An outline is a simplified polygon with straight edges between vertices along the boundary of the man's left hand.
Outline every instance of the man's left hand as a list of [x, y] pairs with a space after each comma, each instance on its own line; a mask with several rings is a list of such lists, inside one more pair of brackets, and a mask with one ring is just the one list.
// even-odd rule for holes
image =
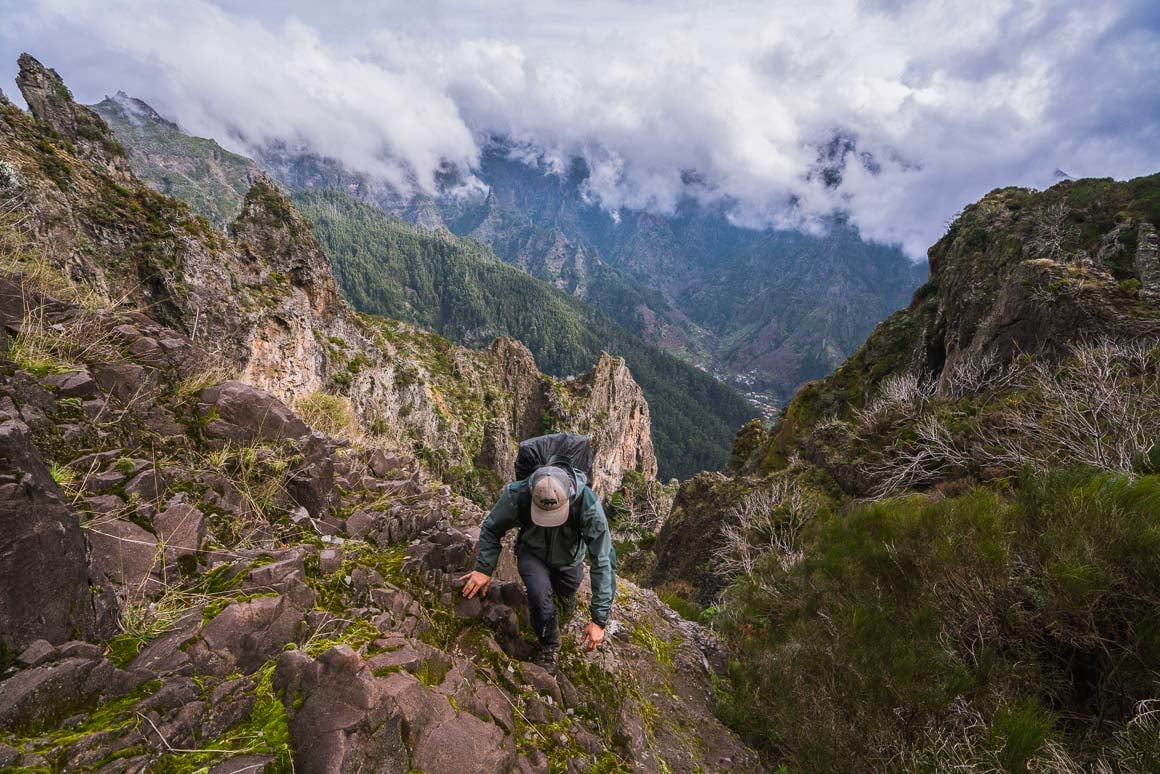
[[581, 641], [581, 645], [588, 651], [594, 651], [602, 642], [605, 635], [604, 627], [594, 622], [590, 622], [585, 629]]

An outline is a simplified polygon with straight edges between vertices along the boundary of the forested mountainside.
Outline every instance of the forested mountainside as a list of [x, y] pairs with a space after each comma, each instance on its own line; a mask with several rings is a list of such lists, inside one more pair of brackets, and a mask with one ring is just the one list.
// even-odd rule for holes
[[712, 358], [706, 344], [708, 334], [691, 321], [651, 284], [612, 267], [592, 248], [581, 241], [569, 237], [558, 228], [540, 226], [519, 210], [500, 204], [496, 193], [490, 190], [481, 203], [468, 198], [443, 201], [441, 212], [448, 228], [454, 233], [466, 236], [486, 244], [505, 261], [521, 268], [526, 272], [584, 300], [645, 340], [693, 362], [710, 363]]
[[[635, 333], [655, 316], [638, 314], [641, 299], [653, 298], [661, 307], [666, 302], [656, 293], [621, 281], [610, 268], [592, 268], [595, 291], [607, 298], [618, 293], [628, 329], [578, 300], [503, 264], [483, 245], [415, 227], [362, 205], [335, 189], [351, 187], [335, 176], [337, 167], [318, 159], [319, 168], [329, 174], [324, 185], [300, 163], [290, 181], [303, 189], [295, 198], [328, 250], [342, 291], [356, 309], [411, 322], [476, 348], [503, 334], [518, 339], [531, 349], [540, 367], [560, 378], [581, 373], [605, 351], [624, 358], [649, 401], [661, 477], [686, 477], [724, 464], [735, 428], [757, 413], [736, 392], [678, 359], [644, 343]], [[130, 149], [140, 142], [143, 150], [131, 152], [129, 162], [148, 184], [168, 178], [170, 169], [187, 170], [188, 190], [174, 192], [197, 209], [219, 191], [217, 158], [226, 153], [215, 145], [184, 136], [169, 122], [129, 122], [121, 99], [105, 101], [95, 106]], [[153, 114], [143, 103], [131, 101], [139, 114]], [[228, 195], [223, 195], [221, 206], [228, 208]], [[370, 189], [382, 198], [390, 192]]]
[[456, 602], [456, 581], [472, 560], [482, 509], [437, 479], [452, 468], [419, 464], [421, 455], [510, 476], [515, 439], [546, 421], [593, 435], [597, 479], [608, 494], [624, 479], [655, 476], [646, 403], [621, 360], [604, 356], [591, 374], [564, 385], [537, 372], [528, 350], [506, 339], [475, 353], [400, 322], [353, 313], [338, 296], [326, 257], [294, 206], [265, 179], [254, 182], [227, 237], [178, 201], [149, 190], [130, 172], [125, 151], [96, 114], [75, 103], [57, 74], [25, 54], [17, 81], [31, 114], [0, 97], [0, 558], [0, 768], [39, 771], [559, 771], [580, 766], [605, 771], [753, 770], [755, 758], [713, 715], [712, 676], [727, 660], [707, 630], [679, 619], [651, 593], [624, 580], [617, 591], [617, 631], [595, 656], [580, 652], [571, 629], [556, 676], [526, 661], [531, 647], [523, 590], [508, 554], [486, 598]]
[[931, 279], [833, 374], [800, 390], [770, 432], [753, 422], [737, 436], [731, 468], [685, 482], [654, 545], [631, 561], [669, 600], [683, 596], [693, 617], [699, 604], [715, 604], [712, 619], [738, 653], [737, 691], [722, 707], [723, 716], [773, 764], [804, 770], [1155, 771], [1160, 765], [1160, 620], [1160, 262], [1157, 258], [1159, 175], [1130, 181], [1079, 180], [1044, 190], [1000, 189], [965, 209], [930, 252]]
[[755, 413], [740, 396], [716, 380], [672, 356], [647, 345], [583, 302], [495, 259], [489, 249], [446, 233], [419, 229], [336, 191], [318, 190], [295, 194], [295, 202], [309, 219], [330, 257], [343, 292], [356, 308], [418, 324], [473, 347], [502, 334], [518, 338], [534, 353], [540, 366], [559, 377], [576, 373], [604, 350], [623, 357], [648, 400], [661, 477], [685, 477], [716, 466], [728, 456], [728, 444], [736, 428]]
[[510, 146], [498, 141], [485, 151], [478, 176], [490, 186], [486, 198], [450, 197], [442, 203], [447, 225], [457, 232], [487, 241], [503, 259], [528, 266], [539, 242], [554, 244], [557, 251], [584, 256], [591, 271], [604, 264], [613, 267], [621, 276], [661, 291], [670, 308], [650, 302], [648, 314], [663, 322], [644, 330], [647, 338], [703, 361], [748, 390], [769, 393], [780, 402], [804, 382], [825, 375], [853, 352], [878, 321], [900, 306], [926, 277], [926, 267], [913, 264], [896, 249], [864, 243], [853, 229], [836, 219], [820, 237], [792, 231], [751, 230], [732, 225], [722, 210], [685, 203], [671, 217], [625, 210], [612, 217], [585, 196], [588, 167], [579, 159], [562, 175], [512, 155]]

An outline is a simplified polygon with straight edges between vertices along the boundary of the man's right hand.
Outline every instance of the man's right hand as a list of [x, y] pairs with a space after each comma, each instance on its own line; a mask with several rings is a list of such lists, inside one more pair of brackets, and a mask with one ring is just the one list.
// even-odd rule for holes
[[473, 571], [459, 578], [460, 581], [467, 580], [462, 592], [463, 596], [468, 598], [472, 598], [477, 594], [483, 595], [486, 594], [491, 582], [491, 577], [483, 573], [477, 571]]

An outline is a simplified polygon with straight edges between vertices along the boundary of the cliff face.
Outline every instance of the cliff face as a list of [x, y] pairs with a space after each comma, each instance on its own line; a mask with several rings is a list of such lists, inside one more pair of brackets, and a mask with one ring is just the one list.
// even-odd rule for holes
[[[156, 318], [182, 330], [217, 355], [246, 380], [292, 405], [322, 392], [347, 400], [358, 424], [424, 449], [435, 469], [483, 498], [497, 483], [470, 472], [483, 450], [485, 427], [490, 427], [489, 448], [513, 448], [520, 438], [540, 432], [545, 424], [602, 435], [603, 485], [615, 489], [626, 470], [624, 459], [638, 460], [637, 472], [646, 472], [653, 457], [651, 434], [601, 427], [601, 422], [619, 422], [611, 413], [583, 410], [588, 398], [579, 394], [562, 403], [546, 400], [552, 381], [538, 373], [530, 356], [514, 359], [501, 353], [472, 353], [392, 322], [355, 315], [338, 295], [329, 263], [305, 220], [270, 180], [256, 177], [226, 238], [218, 234], [183, 205], [146, 189], [125, 170], [123, 155], [93, 156], [102, 147], [120, 148], [99, 116], [73, 102], [56, 74], [23, 57], [20, 84], [37, 110], [33, 120], [14, 107], [5, 108], [1, 149], [21, 175], [19, 199], [27, 213], [21, 229], [28, 248], [98, 289], [102, 298], [122, 300], [148, 309]], [[81, 124], [89, 146], [43, 140], [37, 121], [64, 136]], [[647, 415], [647, 409], [627, 402], [621, 411]], [[502, 478], [511, 472], [502, 460], [491, 473]], [[640, 447], [624, 448], [611, 442], [612, 437]]]
[[636, 471], [650, 481], [657, 476], [657, 461], [652, 449], [649, 408], [640, 388], [633, 379], [623, 360], [604, 353], [592, 372], [576, 381], [572, 392], [577, 395], [576, 422], [585, 428], [592, 439], [594, 459], [594, 490], [606, 493], [616, 489], [627, 473]]

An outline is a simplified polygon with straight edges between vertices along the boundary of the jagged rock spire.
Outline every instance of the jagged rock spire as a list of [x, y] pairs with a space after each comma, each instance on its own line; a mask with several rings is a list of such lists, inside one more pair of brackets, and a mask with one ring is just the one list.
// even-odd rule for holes
[[71, 140], [75, 140], [77, 132], [76, 104], [70, 91], [58, 74], [50, 68], [46, 68], [36, 59], [27, 53], [22, 53], [18, 59], [19, 71], [16, 82], [33, 116], [37, 119], [48, 123], [61, 135]]
[[34, 118], [49, 125], [63, 138], [75, 146], [80, 157], [104, 162], [112, 173], [127, 180], [130, 176], [126, 153], [103, 119], [90, 109], [75, 102], [72, 94], [56, 71], [46, 67], [28, 53], [22, 53], [18, 60], [19, 70], [16, 82]]
[[296, 209], [275, 181], [264, 173], [252, 175], [252, 184], [244, 200], [241, 212], [230, 228], [231, 233], [273, 270], [286, 276], [293, 286], [305, 292], [314, 315], [324, 319], [336, 313], [342, 305], [328, 260], [309, 224]]

